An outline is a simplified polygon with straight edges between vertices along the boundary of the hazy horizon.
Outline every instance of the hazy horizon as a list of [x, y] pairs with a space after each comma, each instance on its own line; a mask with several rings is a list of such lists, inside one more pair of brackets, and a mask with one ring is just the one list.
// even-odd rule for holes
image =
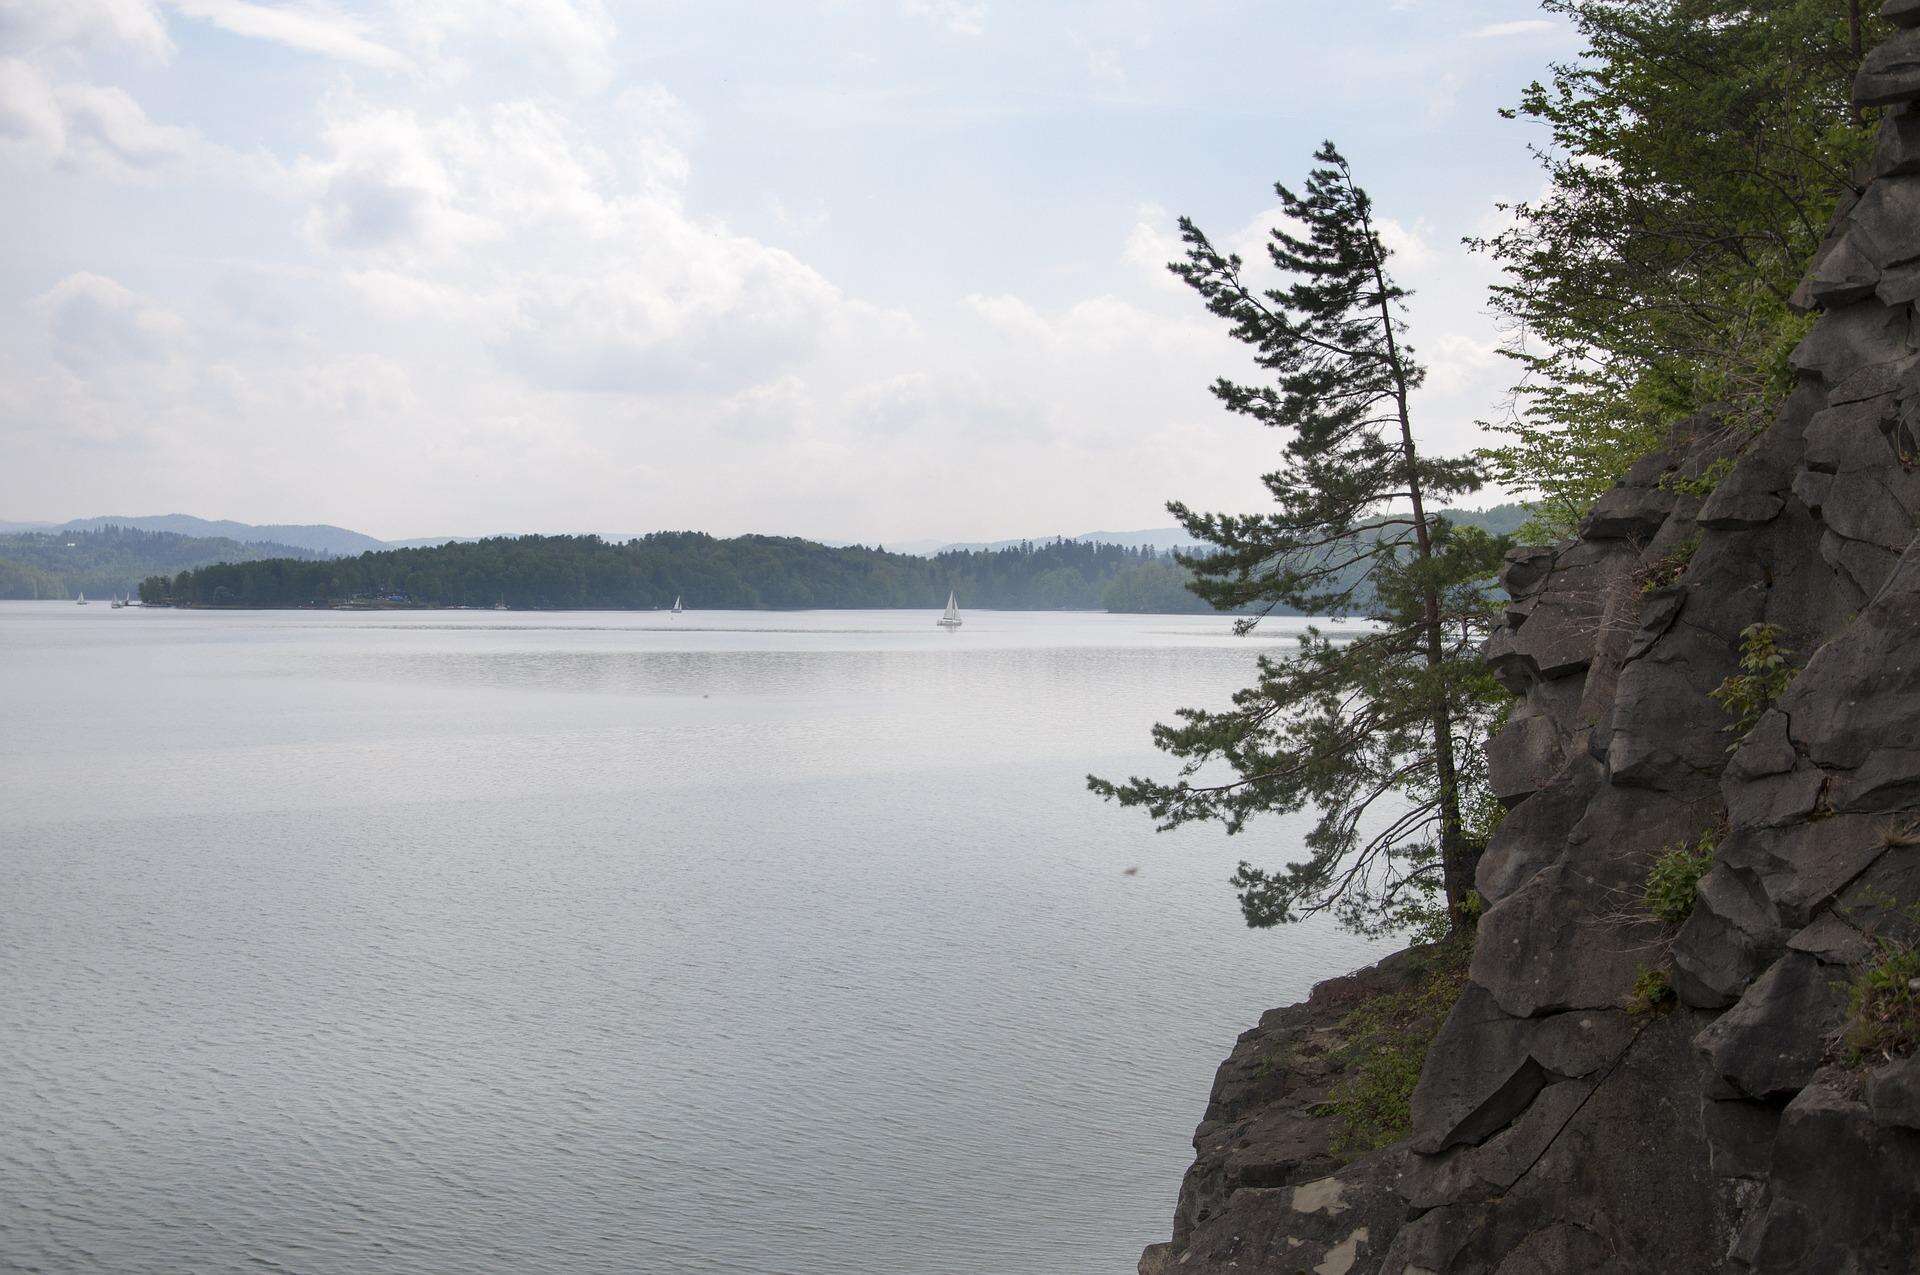
[[[837, 540], [993, 539], [1030, 527], [1153, 527], [1169, 497], [1218, 508], [1257, 506], [1276, 439], [1218, 409], [1205, 387], [1244, 363], [1219, 327], [1166, 271], [1179, 211], [1245, 248], [1257, 241], [1277, 177], [1297, 184], [1322, 134], [1338, 139], [1375, 195], [1413, 300], [1413, 339], [1433, 368], [1417, 406], [1438, 448], [1467, 447], [1508, 381], [1483, 304], [1490, 269], [1458, 243], [1493, 224], [1495, 202], [1538, 190], [1525, 129], [1494, 114], [1574, 38], [1526, 0], [1454, 4], [1376, 0], [1296, 41], [1297, 15], [1237, 2], [1184, 11], [908, 0], [756, 8], [537, 0], [292, 7], [230, 0], [25, 0], [0, 15], [0, 164], [15, 195], [0, 211], [11, 244], [0, 294], [0, 510], [12, 519], [57, 521], [101, 509], [188, 509], [247, 522], [333, 523], [385, 539], [555, 526], [769, 528]], [[1260, 49], [1259, 75], [1220, 77], [1213, 49]]]

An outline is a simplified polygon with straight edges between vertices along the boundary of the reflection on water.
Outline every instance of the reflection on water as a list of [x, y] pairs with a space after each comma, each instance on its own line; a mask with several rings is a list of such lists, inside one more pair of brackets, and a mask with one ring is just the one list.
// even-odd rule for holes
[[1221, 701], [1272, 643], [1233, 639], [1215, 618], [975, 614], [953, 635], [916, 612], [666, 615], [175, 613], [0, 603], [0, 1173], [0, 1269], [76, 1270], [875, 1272], [1065, 1275], [1130, 1269], [1140, 1245], [1163, 1234], [1213, 1067], [1261, 1010], [1367, 958], [1365, 946], [1319, 927], [1256, 935], [1241, 929], [1225, 879], [1237, 858], [1282, 855], [1291, 830], [1277, 824], [1233, 843], [1205, 829], [1164, 837], [1083, 793], [1082, 776], [1157, 767], [1145, 730], [1176, 704]]

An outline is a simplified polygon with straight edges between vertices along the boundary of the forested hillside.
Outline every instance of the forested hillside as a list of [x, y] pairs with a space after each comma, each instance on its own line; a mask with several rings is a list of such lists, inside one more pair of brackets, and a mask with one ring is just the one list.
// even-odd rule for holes
[[0, 599], [66, 598], [82, 593], [98, 596], [133, 593], [142, 579], [155, 574], [169, 574], [218, 562], [239, 562], [269, 558], [316, 558], [315, 552], [279, 543], [237, 541], [221, 537], [200, 537], [109, 525], [95, 530], [0, 534]]
[[[280, 559], [204, 567], [144, 582], [142, 600], [194, 606], [297, 607], [347, 604], [582, 609], [651, 609], [671, 606], [677, 596], [693, 609], [755, 609], [940, 607], [952, 589], [967, 607], [1007, 609], [1099, 609], [1116, 600], [1151, 599], [1153, 610], [1205, 611], [1206, 605], [1180, 587], [1185, 570], [1151, 549], [1063, 541], [994, 551], [951, 552], [930, 559], [855, 546], [836, 548], [794, 538], [743, 536], [725, 540], [696, 532], [662, 532], [617, 545], [593, 536], [530, 536], [369, 553], [354, 558], [313, 561]], [[1146, 577], [1158, 587], [1144, 591]]]
[[[1024, 610], [1100, 610], [1159, 613], [1204, 613], [1211, 608], [1185, 588], [1191, 573], [1171, 555], [1148, 547], [1067, 541], [1022, 544], [1002, 549], [954, 550], [930, 558], [856, 546], [832, 547], [797, 538], [750, 535], [724, 539], [697, 532], [659, 532], [616, 545], [595, 536], [521, 536], [382, 551], [336, 559], [237, 557], [229, 564], [156, 574], [138, 587], [144, 601], [188, 606], [289, 607], [365, 605], [555, 609], [646, 609], [670, 607], [677, 596], [694, 609], [769, 609], [939, 607], [952, 589], [967, 607]], [[1518, 505], [1453, 514], [1463, 522], [1508, 531], [1527, 516]]]

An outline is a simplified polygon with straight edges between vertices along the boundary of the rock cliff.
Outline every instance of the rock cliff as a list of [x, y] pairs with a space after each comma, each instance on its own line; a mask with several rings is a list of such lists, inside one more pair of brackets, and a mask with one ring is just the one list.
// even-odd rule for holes
[[[1920, 0], [1892, 0], [1881, 10], [1902, 32], [1864, 59], [1855, 98], [1886, 111], [1869, 181], [1840, 208], [1797, 298], [1820, 317], [1792, 358], [1798, 385], [1770, 428], [1756, 437], [1692, 420], [1597, 503], [1575, 541], [1512, 554], [1503, 579], [1513, 600], [1487, 659], [1521, 704], [1488, 751], [1493, 784], [1510, 811], [1477, 868], [1487, 905], [1467, 985], [1425, 1058], [1407, 1141], [1345, 1163], [1329, 1154], [1324, 1069], [1296, 1047], [1331, 1028], [1353, 987], [1397, 977], [1391, 962], [1269, 1015], [1223, 1066], [1176, 1213], [1174, 1239], [1143, 1254], [1140, 1271], [1533, 1275], [1598, 1271], [1787, 1273], [1920, 1271], [1920, 1057], [1852, 1056], [1842, 1042], [1852, 981], [1893, 942], [1920, 941], [1906, 905], [1920, 897], [1920, 320]], [[1711, 693], [1740, 669], [1743, 637], [1768, 625], [1796, 675], [1743, 735]], [[1654, 858], [1704, 838], [1715, 847], [1691, 913], [1677, 928], [1649, 916], [1639, 901]], [[1625, 1009], [1637, 977], [1666, 969], [1675, 1003], [1654, 1011]], [[1294, 1065], [1280, 1076], [1253, 1070], [1279, 1043]]]

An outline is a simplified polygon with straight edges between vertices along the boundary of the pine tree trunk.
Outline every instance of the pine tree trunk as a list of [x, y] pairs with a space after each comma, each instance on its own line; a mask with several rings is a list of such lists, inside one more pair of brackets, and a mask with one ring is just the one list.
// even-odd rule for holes
[[[1473, 864], [1463, 834], [1459, 778], [1453, 744], [1451, 706], [1444, 683], [1437, 683], [1431, 718], [1436, 784], [1441, 823], [1440, 844], [1443, 886], [1452, 932], [1458, 934], [1474, 924], [1468, 902], [1473, 887]], [[1409, 390], [1404, 364], [1394, 332], [1382, 260], [1375, 253], [1372, 263], [1390, 372], [1395, 385], [1395, 397], [1418, 552], [1424, 565], [1433, 558], [1432, 535], [1425, 510], [1409, 407]], [[1430, 672], [1438, 673], [1445, 663], [1439, 594], [1429, 577], [1423, 588], [1422, 600], [1425, 659]], [[1377, 243], [1370, 220], [1362, 213], [1362, 225], [1371, 243]]]

